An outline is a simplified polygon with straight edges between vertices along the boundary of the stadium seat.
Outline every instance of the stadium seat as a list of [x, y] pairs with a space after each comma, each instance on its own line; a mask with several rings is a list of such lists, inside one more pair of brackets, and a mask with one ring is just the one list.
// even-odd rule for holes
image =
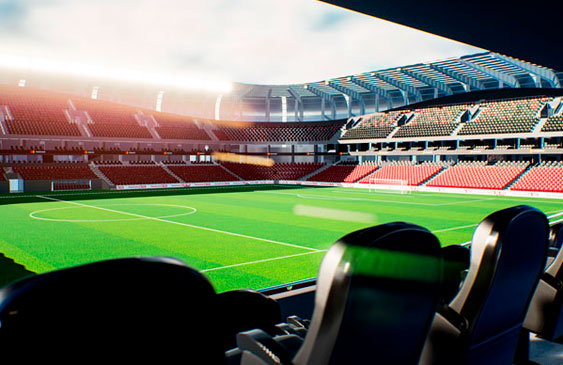
[[459, 245], [451, 245], [443, 248], [442, 249], [444, 264], [443, 285], [441, 295], [443, 305], [444, 304], [449, 304], [459, 291], [460, 287], [467, 272], [470, 266], [470, 252], [469, 248]]
[[4, 358], [15, 358], [25, 363], [29, 358], [56, 363], [89, 361], [93, 359], [139, 361], [157, 357], [162, 362], [183, 358], [190, 363], [223, 363], [224, 353], [219, 341], [215, 341], [213, 307], [216, 293], [208, 280], [197, 271], [174, 259], [156, 257], [152, 258], [131, 258], [103, 261], [28, 277], [3, 288], [0, 292], [0, 338]]
[[281, 321], [281, 310], [279, 304], [274, 300], [256, 291], [240, 289], [224, 292], [217, 295], [217, 310], [216, 312], [219, 317], [218, 322], [221, 326], [220, 334], [222, 338], [223, 349], [226, 351], [236, 347], [236, 337], [237, 333], [247, 330], [258, 328], [274, 336], [278, 332], [275, 326]]
[[524, 318], [534, 290], [545, 265], [549, 230], [546, 216], [537, 209], [527, 206], [517, 206], [493, 213], [481, 222], [474, 233], [471, 249], [471, 261], [468, 274], [459, 292], [448, 306], [439, 308], [435, 318], [423, 352], [421, 364], [512, 364]]
[[319, 270], [313, 317], [302, 344], [298, 335], [271, 337], [262, 331], [256, 330], [240, 333], [237, 337], [238, 348], [243, 351], [242, 364], [276, 363], [309, 364], [356, 364], [369, 362], [388, 363], [417, 363], [430, 325], [438, 304], [442, 272], [442, 255], [438, 239], [426, 229], [409, 223], [395, 222], [360, 230], [347, 235], [332, 245], [324, 257]]
[[563, 241], [563, 223], [559, 223], [551, 227], [550, 236], [550, 245], [556, 253], [552, 262], [548, 265], [539, 282], [529, 307], [524, 323], [524, 331], [519, 348], [520, 352], [519, 359], [519, 363], [523, 363], [527, 361], [529, 344], [529, 332], [533, 332], [541, 338], [551, 341], [563, 343], [563, 250], [561, 250], [561, 244]]

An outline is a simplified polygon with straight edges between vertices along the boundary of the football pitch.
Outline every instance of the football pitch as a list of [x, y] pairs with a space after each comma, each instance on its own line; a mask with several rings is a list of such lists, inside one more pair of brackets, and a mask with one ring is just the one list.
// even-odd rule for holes
[[28, 195], [16, 199], [12, 196], [0, 197], [0, 252], [29, 271], [39, 273], [105, 259], [135, 256], [169, 256], [178, 258], [205, 273], [218, 292], [236, 288], [265, 288], [315, 277], [323, 255], [330, 245], [345, 234], [370, 226], [393, 221], [406, 221], [420, 225], [434, 232], [443, 245], [468, 243], [476, 226], [487, 215], [497, 210], [520, 204], [531, 205], [541, 210], [554, 221], [563, 218], [563, 200], [412, 192], [408, 194], [347, 188], [296, 188], [280, 186], [239, 188], [204, 188], [177, 191], [53, 193]]

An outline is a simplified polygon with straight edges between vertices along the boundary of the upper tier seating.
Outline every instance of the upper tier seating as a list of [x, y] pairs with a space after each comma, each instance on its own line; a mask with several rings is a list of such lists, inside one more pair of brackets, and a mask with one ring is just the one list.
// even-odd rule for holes
[[129, 106], [89, 99], [80, 98], [73, 98], [73, 102], [78, 110], [82, 110], [87, 111], [94, 123], [87, 126], [95, 137], [147, 138], [152, 138], [152, 136], [146, 127], [141, 127], [135, 117], [138, 112], [137, 109]]
[[124, 165], [122, 166], [98, 166], [99, 170], [115, 185], [153, 184], [170, 183], [178, 183], [179, 181], [168, 173], [160, 166], [137, 166], [139, 165], [132, 166]]
[[403, 115], [407, 113], [406, 111], [392, 111], [394, 112], [378, 113], [371, 115], [365, 116], [363, 120], [358, 123], [354, 128], [346, 130], [344, 134], [340, 139], [344, 140], [351, 139], [386, 138], [397, 126], [397, 122]]
[[372, 165], [334, 165], [312, 176], [307, 179], [308, 181], [331, 182], [336, 182], [353, 183], [374, 171], [379, 167]]
[[261, 142], [271, 141], [280, 142], [328, 141], [337, 133], [342, 126], [342, 122], [335, 121], [333, 122], [322, 122], [308, 123], [304, 122], [294, 123], [276, 123], [272, 122], [266, 123], [244, 123], [236, 122], [216, 125], [218, 129], [213, 132], [219, 140], [226, 141], [238, 141]]
[[455, 121], [468, 109], [469, 105], [455, 105], [451, 106], [435, 107], [417, 109], [414, 110], [415, 115], [414, 119], [407, 124], [401, 127], [393, 137], [395, 138], [408, 137], [446, 136], [450, 135], [459, 125], [459, 121]]
[[492, 166], [488, 166], [483, 163], [476, 162], [474, 163], [465, 163], [461, 162], [456, 165], [449, 168], [427, 183], [426, 186], [443, 187], [464, 188], [487, 189], [503, 189], [515, 180], [520, 174], [526, 170], [528, 163], [516, 162], [500, 162]]
[[225, 170], [225, 169], [220, 166], [214, 165], [184, 165], [182, 166], [168, 166], [169, 169], [177, 176], [185, 182], [208, 182], [231, 181], [238, 181], [239, 179]]
[[415, 186], [420, 184], [427, 180], [441, 170], [442, 166], [430, 163], [424, 163], [426, 164], [414, 165], [394, 165], [396, 164], [385, 165], [381, 167], [373, 173], [359, 181], [358, 183], [367, 184], [371, 183], [392, 185], [403, 184], [411, 186]]
[[99, 179], [88, 166], [84, 164], [56, 164], [48, 165], [38, 164], [40, 165], [26, 166], [14, 166], [13, 171], [21, 176], [23, 180], [84, 180]]
[[563, 115], [559, 115], [557, 116], [553, 116], [549, 117], [544, 125], [541, 130], [543, 132], [559, 132], [563, 131]]
[[563, 192], [563, 162], [542, 162], [540, 165], [533, 167], [528, 171], [510, 187], [510, 190], [537, 191], [552, 192]]
[[172, 139], [195, 140], [211, 140], [210, 136], [204, 130], [199, 128], [189, 117], [166, 113], [153, 113], [152, 115], [158, 123], [160, 125], [155, 128], [159, 136], [163, 139]]
[[479, 107], [480, 112], [475, 119], [468, 121], [458, 133], [458, 135], [487, 134], [522, 133], [531, 132], [539, 121], [538, 113], [543, 106], [550, 99], [546, 98], [532, 98], [526, 99], [482, 102]]
[[512, 364], [528, 307], [546, 261], [549, 228], [547, 217], [540, 210], [527, 206], [517, 206], [493, 213], [484, 219], [475, 230], [471, 245], [471, 257], [469, 271], [458, 293], [449, 304], [438, 307], [422, 356], [421, 364]]
[[315, 306], [312, 319], [303, 338], [297, 335], [270, 336], [263, 331], [255, 330], [240, 333], [237, 337], [237, 343], [242, 354], [242, 364], [362, 364], [367, 363], [396, 364], [417, 364], [431, 323], [439, 301], [442, 271], [442, 258], [439, 240], [425, 228], [402, 222], [394, 222], [364, 229], [348, 234], [333, 244], [324, 257], [319, 270], [315, 295]]
[[225, 162], [223, 164], [226, 168], [245, 180], [296, 180], [309, 174], [317, 170], [324, 165], [320, 163], [277, 163], [271, 167], [256, 165]]
[[54, 363], [76, 362], [79, 357], [87, 356], [89, 361], [102, 362], [108, 359], [121, 363], [142, 363], [149, 359], [157, 359], [166, 363], [172, 363], [183, 357], [192, 364], [224, 364], [224, 351], [216, 335], [219, 326], [215, 324], [216, 294], [211, 284], [202, 274], [177, 259], [155, 257], [150, 258], [130, 258], [102, 261], [70, 268], [31, 276], [9, 285], [0, 291], [0, 338], [5, 356], [27, 363], [46, 361]]
[[6, 134], [39, 135], [66, 136], [82, 136], [76, 125], [69, 123], [64, 113], [64, 109], [70, 109], [67, 96], [48, 92], [17, 87], [7, 86], [3, 85], [0, 89], [0, 117], [7, 129]]

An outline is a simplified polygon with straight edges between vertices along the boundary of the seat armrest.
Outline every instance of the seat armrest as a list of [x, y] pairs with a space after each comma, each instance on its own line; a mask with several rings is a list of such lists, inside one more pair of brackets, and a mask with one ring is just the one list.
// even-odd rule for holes
[[437, 312], [442, 315], [442, 317], [446, 320], [458, 330], [462, 333], [466, 331], [469, 325], [467, 319], [460, 314], [456, 311], [447, 305], [443, 305], [438, 308]]
[[257, 357], [264, 362], [264, 364], [272, 365], [281, 364], [291, 364], [290, 354], [272, 337], [262, 330], [256, 329], [247, 331], [237, 334], [237, 344], [239, 349], [244, 352], [245, 351], [252, 353], [256, 357]]

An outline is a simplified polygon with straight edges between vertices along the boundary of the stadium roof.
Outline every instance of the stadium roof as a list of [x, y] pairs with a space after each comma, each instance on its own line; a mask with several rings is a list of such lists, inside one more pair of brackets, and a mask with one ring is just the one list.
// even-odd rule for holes
[[560, 14], [561, 2], [557, 0], [538, 0], [525, 5], [513, 1], [503, 0], [492, 1], [484, 0], [460, 1], [438, 0], [428, 1], [406, 0], [383, 1], [379, 0], [364, 1], [358, 0], [320, 0], [328, 3], [444, 37], [478, 47], [563, 71], [563, 41], [557, 16]]
[[[304, 120], [299, 116], [305, 113], [304, 99], [313, 104], [315, 99], [319, 105], [323, 119], [339, 119], [426, 101], [440, 97], [449, 96], [468, 92], [498, 89], [561, 88], [563, 83], [563, 72], [492, 52], [485, 52], [461, 57], [397, 67], [302, 84], [272, 86], [239, 84], [233, 92], [237, 100], [242, 101], [246, 99], [261, 99], [270, 101], [279, 98], [295, 99], [289, 104], [295, 104], [295, 120]], [[271, 111], [265, 115], [272, 115]]]

